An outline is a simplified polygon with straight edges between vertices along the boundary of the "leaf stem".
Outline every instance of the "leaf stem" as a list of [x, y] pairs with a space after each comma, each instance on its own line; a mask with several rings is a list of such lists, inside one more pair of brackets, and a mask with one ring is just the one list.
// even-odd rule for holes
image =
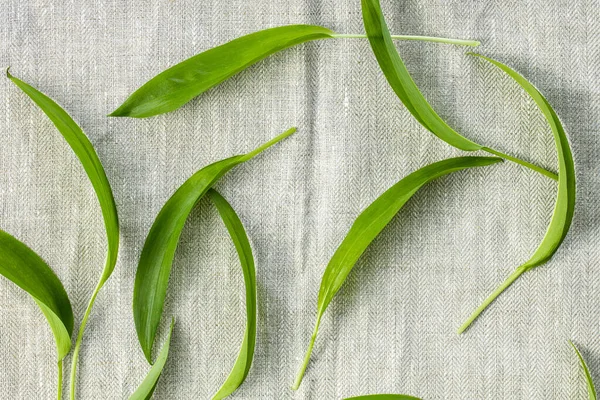
[[[393, 40], [419, 41], [423, 41], [441, 43], [457, 45], [475, 47], [480, 45], [480, 41], [446, 38], [434, 37], [426, 36], [404, 35], [390, 35]], [[334, 38], [367, 38], [367, 34], [332, 34], [331, 36]]]
[[471, 315], [468, 319], [458, 330], [458, 334], [463, 333], [474, 321], [495, 299], [517, 279], [528, 269], [521, 267], [519, 267], [483, 302]]
[[57, 393], [57, 399], [60, 400], [62, 399], [62, 395], [63, 377], [63, 364], [62, 360], [63, 359], [59, 360], [57, 364], [58, 368], [58, 372]]
[[76, 374], [77, 367], [79, 354], [83, 337], [84, 331], [93, 306], [97, 296], [104, 283], [101, 280], [96, 287], [90, 299], [83, 318], [80, 325], [73, 353], [71, 370], [70, 381], [70, 399], [75, 400]]
[[506, 154], [493, 149], [487, 147], [483, 147], [482, 150], [500, 157], [516, 163], [526, 167], [544, 175], [558, 182], [558, 175], [545, 169], [533, 164], [523, 160]]
[[274, 138], [252, 151], [248, 153], [243, 157], [247, 160], [252, 158], [263, 151], [280, 141], [296, 132], [297, 128], [293, 127]]
[[319, 315], [316, 322], [304, 359], [298, 374], [296, 378], [292, 387], [292, 390], [298, 390], [301, 383], [311, 357], [312, 352], [314, 345], [318, 332], [319, 327], [321, 318], [321, 315]]

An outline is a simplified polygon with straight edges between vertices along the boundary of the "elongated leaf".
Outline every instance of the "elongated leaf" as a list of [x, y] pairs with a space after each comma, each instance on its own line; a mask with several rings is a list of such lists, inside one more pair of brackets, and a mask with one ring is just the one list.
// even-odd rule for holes
[[65, 289], [59, 279], [45, 262], [32, 250], [23, 243], [4, 231], [0, 230], [0, 274], [14, 283], [33, 297], [48, 321], [56, 341], [58, 360], [62, 360], [68, 353], [70, 349], [74, 320], [71, 305]]
[[169, 334], [154, 364], [145, 378], [138, 388], [129, 398], [129, 400], [149, 400], [154, 392], [163, 369], [168, 357], [170, 342], [174, 325], [174, 317], [171, 322]]
[[572, 346], [576, 353], [580, 361], [583, 370], [585, 374], [586, 381], [588, 389], [588, 394], [589, 400], [597, 400], [597, 396], [594, 384], [590, 373], [586, 363], [584, 359], [578, 349], [572, 341], [569, 341], [570, 345]]
[[256, 316], [257, 309], [256, 298], [256, 275], [254, 261], [250, 244], [244, 228], [239, 218], [229, 203], [217, 192], [212, 188], [206, 193], [217, 208], [226, 227], [230, 235], [238, 253], [243, 272], [246, 295], [246, 303], [247, 323], [241, 348], [236, 361], [228, 377], [218, 392], [214, 395], [213, 400], [217, 400], [224, 399], [235, 391], [244, 381], [247, 376], [251, 366], [253, 358], [256, 338], [257, 321]]
[[353, 397], [344, 400], [421, 400], [419, 398], [407, 395], [399, 394], [374, 394], [372, 395], [368, 395]]
[[483, 150], [517, 163], [556, 180], [556, 174], [525, 161], [471, 141], [454, 130], [436, 113], [420, 91], [411, 76], [394, 45], [382, 12], [379, 0], [361, 0], [364, 25], [372, 48], [380, 67], [392, 88], [402, 102], [419, 123], [439, 138], [452, 146], [465, 151]]
[[481, 150], [482, 146], [467, 139], [448, 126], [433, 109], [419, 90], [399, 55], [395, 47], [388, 29], [378, 0], [362, 0], [362, 9], [364, 25], [370, 43], [377, 60], [390, 85], [402, 102], [411, 113], [422, 125], [444, 141], [453, 146], [466, 151]]
[[463, 332], [483, 311], [494, 300], [523, 273], [535, 267], [546, 263], [556, 252], [567, 234], [570, 227], [574, 212], [576, 191], [575, 172], [571, 149], [566, 135], [558, 117], [552, 107], [538, 90], [522, 76], [507, 66], [491, 58], [476, 54], [470, 53], [488, 61], [501, 69], [516, 81], [532, 98], [536, 103], [549, 124], [554, 136], [559, 166], [558, 187], [556, 202], [551, 221], [544, 237], [537, 249], [530, 259], [515, 270], [483, 303], [459, 329], [459, 333]]
[[162, 313], [173, 259], [182, 229], [189, 214], [197, 202], [211, 187], [219, 178], [234, 167], [252, 158], [267, 148], [295, 132], [295, 128], [292, 128], [251, 152], [247, 154], [230, 157], [207, 166], [194, 174], [180, 187], [164, 205], [155, 220], [146, 239], [136, 274], [133, 301], [134, 318], [139, 341], [147, 359], [151, 364], [151, 350]]
[[317, 319], [305, 359], [292, 389], [297, 389], [301, 382], [304, 372], [307, 367], [320, 324], [321, 318], [331, 301], [342, 285], [357, 261], [370, 244], [418, 189], [430, 181], [453, 172], [473, 167], [485, 166], [500, 162], [502, 159], [491, 157], [460, 157], [445, 160], [431, 164], [412, 173], [401, 180], [381, 195], [361, 213], [331, 259], [325, 270], [321, 283], [318, 299]]
[[80, 326], [73, 355], [71, 375], [71, 398], [75, 399], [75, 377], [79, 351], [87, 322], [97, 295], [114, 270], [117, 260], [119, 244], [119, 225], [117, 211], [111, 188], [100, 160], [90, 141], [81, 129], [73, 120], [60, 106], [47, 96], [28, 84], [14, 77], [7, 71], [7, 76], [24, 92], [31, 98], [50, 119], [67, 142], [80, 161], [94, 189], [100, 205], [104, 221], [108, 244], [108, 250], [105, 265], [98, 283], [90, 299]]
[[332, 37], [333, 32], [323, 27], [308, 25], [290, 25], [263, 30], [241, 37], [192, 57], [164, 71], [150, 80], [137, 90], [115, 111], [109, 116], [123, 116], [140, 118], [153, 116], [175, 110], [192, 99], [255, 63], [279, 51], [307, 41]]

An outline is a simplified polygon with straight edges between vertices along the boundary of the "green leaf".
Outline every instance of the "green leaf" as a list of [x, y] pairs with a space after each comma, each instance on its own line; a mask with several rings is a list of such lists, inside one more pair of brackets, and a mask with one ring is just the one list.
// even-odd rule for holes
[[399, 394], [374, 394], [372, 395], [368, 395], [353, 397], [344, 400], [421, 400], [419, 398], [407, 395]]
[[31, 98], [50, 119], [67, 142], [80, 161], [94, 189], [100, 205], [104, 221], [108, 244], [107, 258], [101, 277], [90, 299], [79, 329], [73, 356], [71, 375], [71, 399], [75, 397], [75, 389], [74, 384], [79, 351], [82, 339], [89, 316], [97, 295], [114, 270], [117, 260], [119, 241], [119, 225], [116, 207], [111, 188], [100, 160], [91, 143], [79, 126], [73, 120], [57, 103], [33, 87], [11, 75], [7, 69], [7, 76], [26, 94]]
[[163, 369], [168, 357], [170, 342], [174, 325], [174, 317], [172, 319], [168, 336], [154, 364], [143, 381], [137, 389], [129, 398], [129, 400], [149, 400], [154, 392]]
[[234, 167], [252, 158], [267, 148], [295, 132], [295, 128], [292, 128], [248, 154], [234, 156], [214, 163], [205, 167], [194, 174], [183, 184], [179, 188], [165, 204], [157, 216], [146, 239], [136, 274], [134, 289], [133, 304], [134, 317], [138, 338], [147, 360], [151, 363], [151, 350], [162, 314], [170, 273], [175, 252], [182, 229], [189, 214], [197, 202], [212, 186], [223, 175]]
[[529, 82], [522, 76], [507, 66], [491, 58], [476, 54], [470, 53], [488, 61], [501, 69], [516, 81], [532, 98], [536, 103], [549, 124], [554, 136], [559, 167], [557, 199], [550, 224], [542, 241], [533, 255], [528, 261], [520, 266], [483, 302], [460, 328], [458, 332], [461, 333], [507, 288], [520, 276], [525, 272], [548, 261], [556, 252], [567, 234], [571, 224], [574, 212], [576, 191], [574, 163], [569, 143], [561, 123], [555, 112], [543, 95]]
[[10, 280], [33, 297], [48, 321], [56, 341], [58, 360], [62, 360], [69, 352], [71, 345], [71, 337], [73, 330], [74, 320], [71, 305], [67, 294], [61, 282], [48, 265], [32, 250], [20, 241], [4, 231], [0, 230], [0, 274]]
[[217, 192], [211, 188], [206, 194], [216, 206], [237, 250], [243, 272], [246, 295], [246, 303], [247, 323], [241, 348], [234, 366], [225, 382], [214, 396], [212, 400], [217, 400], [224, 399], [235, 391], [244, 381], [248, 374], [252, 363], [255, 347], [257, 323], [256, 276], [254, 261], [250, 244], [243, 226], [238, 216], [228, 202]]
[[589, 400], [596, 400], [597, 398], [595, 387], [590, 373], [586, 363], [584, 359], [579, 351], [573, 342], [569, 340], [569, 342], [575, 351], [580, 361], [582, 367], [584, 371], [588, 389]]
[[[367, 36], [358, 34], [336, 34], [327, 28], [311, 25], [289, 25], [259, 31], [243, 36], [194, 56], [162, 72], [147, 82], [127, 98], [125, 102], [109, 116], [142, 118], [149, 117], [176, 110], [189, 101], [259, 61], [275, 53], [302, 43], [320, 39], [343, 38], [363, 38]], [[479, 45], [478, 41], [407, 35], [395, 35], [393, 39], [424, 41], [471, 46]]]
[[308, 25], [290, 25], [263, 30], [241, 37], [192, 57], [160, 73], [138, 89], [115, 111], [110, 116], [130, 117], [141, 118], [153, 116], [175, 110], [199, 95], [241, 71], [274, 53], [301, 43], [314, 40], [332, 37], [333, 32], [323, 27]]
[[333, 298], [340, 288], [357, 261], [371, 243], [411, 197], [426, 183], [450, 173], [468, 168], [490, 165], [501, 161], [501, 159], [492, 157], [458, 157], [436, 162], [420, 169], [405, 177], [381, 195], [360, 214], [331, 259], [325, 270], [321, 283], [318, 299], [318, 306], [316, 323], [303, 364], [292, 389], [298, 389], [308, 364], [318, 331], [322, 316]]
[[404, 105], [419, 123], [439, 138], [452, 146], [465, 151], [483, 150], [517, 163], [534, 170], [556, 180], [556, 174], [545, 170], [528, 162], [502, 153], [474, 142], [461, 135], [453, 129], [436, 113], [420, 91], [411, 76], [394, 45], [382, 12], [379, 0], [361, 0], [364, 25], [371, 46], [380, 67], [392, 88]]

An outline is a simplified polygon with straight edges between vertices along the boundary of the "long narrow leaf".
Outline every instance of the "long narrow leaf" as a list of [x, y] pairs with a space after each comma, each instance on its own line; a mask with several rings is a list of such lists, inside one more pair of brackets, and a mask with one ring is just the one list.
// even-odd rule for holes
[[379, 0], [361, 0], [364, 25], [373, 51], [380, 67], [392, 88], [402, 102], [419, 123], [439, 138], [452, 146], [465, 151], [483, 150], [530, 168], [553, 179], [558, 179], [555, 174], [525, 161], [502, 153], [469, 140], [454, 130], [436, 113], [420, 91], [411, 76], [394, 45], [382, 12]]
[[247, 323], [241, 348], [236, 361], [228, 377], [216, 394], [214, 395], [213, 400], [218, 400], [223, 399], [230, 395], [243, 383], [249, 372], [253, 359], [256, 337], [257, 322], [256, 315], [257, 310], [256, 289], [256, 275], [254, 261], [250, 244], [244, 228], [239, 218], [229, 203], [217, 192], [211, 188], [206, 194], [216, 206], [237, 250], [243, 272], [246, 295], [246, 305]]
[[157, 216], [146, 239], [136, 274], [133, 301], [134, 318], [139, 341], [147, 359], [151, 364], [151, 351], [163, 310], [169, 277], [175, 252], [182, 229], [189, 214], [197, 202], [211, 187], [219, 178], [234, 167], [252, 158], [267, 148], [295, 132], [295, 128], [292, 128], [251, 152], [247, 154], [230, 157], [207, 166], [192, 175], [172, 196], [165, 204]]
[[153, 116], [175, 110], [195, 97], [215, 86], [253, 64], [279, 51], [307, 41], [332, 37], [333, 32], [323, 27], [308, 25], [290, 25], [263, 30], [241, 37], [192, 57], [164, 71], [150, 80], [137, 90], [117, 109], [109, 116], [123, 116], [140, 118]]
[[62, 360], [69, 352], [71, 345], [71, 338], [74, 322], [72, 308], [66, 292], [59, 279], [48, 265], [32, 250], [20, 241], [4, 231], [0, 230], [0, 274], [14, 283], [33, 297], [47, 319], [55, 338], [57, 349], [58, 360]]
[[584, 359], [578, 349], [572, 341], [569, 341], [570, 345], [572, 346], [576, 353], [580, 361], [580, 363], [584, 372], [588, 389], [589, 400], [597, 400], [597, 396], [595, 388], [590, 372]]
[[[246, 35], [196, 55], [162, 72], [144, 84], [137, 90], [117, 109], [109, 116], [143, 118], [157, 115], [177, 109], [192, 99], [259, 61], [277, 52], [302, 43], [319, 39], [342, 38], [362, 38], [366, 35], [346, 34], [336, 34], [327, 28], [311, 25], [289, 25], [263, 30]], [[417, 36], [396, 35], [393, 39], [426, 41], [471, 46], [479, 45], [478, 41]]]
[[167, 338], [154, 364], [143, 381], [137, 389], [129, 398], [129, 400], [149, 400], [154, 392], [163, 369], [168, 357], [170, 342], [174, 325], [174, 317], [171, 322], [169, 333]]
[[375, 394], [371, 395], [367, 395], [347, 398], [344, 400], [421, 400], [419, 398], [407, 395], [399, 394]]
[[559, 166], [558, 188], [555, 206], [550, 224], [542, 241], [535, 252], [529, 260], [517, 268], [475, 311], [459, 329], [459, 333], [463, 332], [481, 313], [490, 304], [523, 273], [537, 266], [544, 264], [555, 254], [568, 232], [573, 216], [575, 204], [576, 189], [574, 164], [571, 150], [567, 137], [558, 117], [553, 109], [541, 93], [529, 82], [522, 76], [507, 66], [491, 58], [476, 54], [470, 53], [487, 61], [500, 68], [516, 81], [532, 98], [536, 103], [549, 124], [554, 136]]
[[80, 161], [94, 189], [100, 205], [104, 221], [108, 244], [106, 262], [99, 281], [90, 299], [79, 329], [73, 356], [71, 375], [71, 398], [75, 398], [75, 376], [80, 346], [87, 322], [89, 316], [97, 295], [114, 270], [117, 260], [119, 244], [119, 225], [117, 211], [111, 188], [100, 160], [90, 141], [81, 129], [68, 114], [60, 106], [47, 96], [28, 84], [11, 75], [7, 69], [7, 76], [26, 94], [31, 98], [50, 119], [67, 142]]
[[340, 288], [357, 261], [371, 243], [411, 197], [425, 184], [435, 179], [453, 172], [473, 167], [487, 166], [501, 161], [501, 159], [492, 157], [460, 157], [440, 161], [422, 168], [405, 177], [385, 192], [364, 210], [355, 221], [350, 230], [334, 254], [326, 268], [322, 279], [318, 299], [317, 316], [315, 326], [304, 361], [293, 387], [294, 390], [299, 387], [310, 357], [319, 328], [322, 316], [333, 298]]

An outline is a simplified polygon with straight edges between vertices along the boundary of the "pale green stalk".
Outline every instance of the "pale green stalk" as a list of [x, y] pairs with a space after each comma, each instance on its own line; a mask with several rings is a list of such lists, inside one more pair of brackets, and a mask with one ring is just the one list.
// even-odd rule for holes
[[[434, 37], [426, 36], [404, 35], [391, 35], [392, 40], [419, 41], [423, 41], [440, 43], [475, 47], [480, 45], [480, 41], [470, 40], [457, 39]], [[367, 38], [367, 34], [332, 34], [331, 36], [334, 38]]]
[[298, 390], [301, 383], [307, 367], [310, 360], [315, 341], [317, 336], [320, 324], [321, 314], [319, 314], [309, 343], [305, 357], [295, 381], [292, 387], [293, 390]]
[[60, 400], [62, 399], [62, 395], [63, 377], [63, 364], [62, 360], [59, 360], [57, 366], [58, 364], [58, 374], [57, 393], [57, 399]]
[[70, 399], [75, 400], [75, 395], [76, 373], [80, 349], [86, 325], [96, 298], [98, 294], [104, 283], [102, 280], [101, 280], [96, 287], [90, 299], [82, 320], [79, 329], [73, 353], [71, 369], [70, 382]]
[[471, 324], [492, 302], [506, 289], [528, 269], [519, 267], [490, 295], [488, 297], [472, 314], [468, 319], [458, 330], [458, 334], [463, 333]]

